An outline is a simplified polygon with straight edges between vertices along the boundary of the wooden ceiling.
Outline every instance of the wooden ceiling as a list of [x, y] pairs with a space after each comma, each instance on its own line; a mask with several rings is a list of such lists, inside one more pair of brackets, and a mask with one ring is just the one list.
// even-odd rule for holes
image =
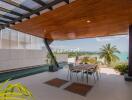
[[83, 38], [88, 38], [100, 36], [116, 35], [121, 34], [127, 34], [129, 24], [132, 24], [132, 0], [76, 0], [76, 1], [71, 3], [71, 4], [60, 7], [54, 10], [35, 17], [15, 25], [10, 28], [12, 28], [29, 34], [37, 36], [42, 38], [46, 38], [56, 40], [74, 39]]

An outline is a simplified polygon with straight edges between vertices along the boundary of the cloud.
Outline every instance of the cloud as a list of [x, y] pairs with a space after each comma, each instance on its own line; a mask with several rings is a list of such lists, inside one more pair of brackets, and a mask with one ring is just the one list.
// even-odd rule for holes
[[76, 47], [72, 46], [74, 47], [69, 46], [57, 45], [51, 45], [52, 50], [56, 50], [69, 51], [74, 51], [74, 52], [78, 51], [78, 52], [82, 50], [82, 48]]
[[96, 40], [96, 41], [100, 42], [104, 42], [116, 40], [123, 38], [129, 39], [127, 38], [130, 36], [126, 35], [121, 35], [119, 36], [113, 36], [103, 37], [99, 37], [95, 38]]
[[111, 41], [113, 39], [107, 38], [96, 38], [96, 41], [100, 42], [107, 41]]
[[60, 46], [55, 45], [51, 45], [51, 48], [53, 48], [60, 49], [58, 48], [64, 49], [68, 47], [66, 46], [58, 45]]

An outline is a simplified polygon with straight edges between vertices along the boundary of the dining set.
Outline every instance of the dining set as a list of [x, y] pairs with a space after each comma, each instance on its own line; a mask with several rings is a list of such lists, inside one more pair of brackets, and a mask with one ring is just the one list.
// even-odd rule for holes
[[69, 79], [69, 76], [71, 81], [74, 75], [75, 76], [78, 82], [79, 80], [78, 74], [79, 75], [80, 73], [81, 77], [81, 80], [84, 81], [86, 76], [87, 84], [88, 82], [89, 74], [91, 77], [92, 75], [95, 83], [97, 79], [98, 80], [101, 75], [100, 76], [100, 72], [97, 64], [81, 64], [77, 65], [69, 64], [68, 72], [67, 79]]

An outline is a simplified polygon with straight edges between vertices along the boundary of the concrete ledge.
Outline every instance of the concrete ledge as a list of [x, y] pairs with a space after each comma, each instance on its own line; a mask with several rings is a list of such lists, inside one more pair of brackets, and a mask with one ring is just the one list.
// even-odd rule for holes
[[48, 66], [47, 64], [43, 65], [39, 65], [29, 66], [20, 68], [16, 68], [5, 70], [0, 70], [0, 74], [3, 73], [9, 72], [18, 71], [26, 69], [36, 68], [41, 66], [45, 66], [45, 65]]
[[126, 81], [131, 81], [132, 83], [132, 76], [128, 76], [128, 74], [125, 74], [124, 77]]

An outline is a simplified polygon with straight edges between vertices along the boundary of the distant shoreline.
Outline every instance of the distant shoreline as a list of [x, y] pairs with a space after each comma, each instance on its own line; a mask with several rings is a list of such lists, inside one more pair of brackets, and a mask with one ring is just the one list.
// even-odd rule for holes
[[[58, 54], [68, 54], [69, 59], [71, 57], [82, 56], [86, 55], [84, 56], [95, 56], [93, 55], [99, 56], [99, 52], [91, 52], [85, 51], [82, 51], [78, 52], [62, 52]], [[124, 61], [124, 62], [128, 61], [128, 52], [120, 52], [118, 55], [117, 53], [115, 54], [119, 57], [120, 61]], [[56, 54], [58, 52], [53, 52]]]

